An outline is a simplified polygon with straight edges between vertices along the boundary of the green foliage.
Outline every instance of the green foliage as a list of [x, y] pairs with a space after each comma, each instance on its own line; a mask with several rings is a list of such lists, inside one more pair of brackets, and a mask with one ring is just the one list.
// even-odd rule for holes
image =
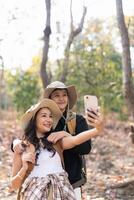
[[[80, 111], [83, 111], [83, 95], [88, 94], [96, 95], [99, 99], [99, 103], [104, 110], [108, 112], [113, 111], [122, 113], [124, 109], [124, 101], [122, 93], [122, 74], [121, 59], [121, 55], [115, 50], [112, 39], [109, 33], [106, 34], [100, 21], [99, 24], [99, 28], [97, 22], [96, 24], [92, 23], [89, 29], [83, 36], [77, 38], [73, 45], [72, 52], [71, 50], [70, 56], [69, 73], [67, 79], [67, 84], [75, 84], [78, 92], [78, 106], [77, 106]], [[93, 29], [92, 26], [96, 26]]]
[[[102, 48], [98, 47], [89, 51], [83, 49], [79, 51], [72, 55], [73, 56], [73, 60], [70, 64], [70, 68], [71, 76], [68, 76], [68, 82], [70, 83], [74, 83], [77, 87], [77, 89], [82, 97], [85, 94], [92, 94], [98, 96], [101, 105], [104, 105], [105, 109], [108, 110], [118, 111], [119, 112], [123, 103], [122, 92], [122, 79], [121, 64], [121, 60], [120, 55], [106, 45], [105, 48], [103, 45], [103, 51], [102, 53]], [[78, 99], [83, 102], [83, 97], [82, 99]]]
[[37, 74], [31, 72], [31, 71], [28, 71], [24, 72], [18, 72], [14, 75], [13, 76], [10, 72], [7, 77], [9, 92], [12, 98], [13, 102], [15, 106], [19, 112], [23, 112], [27, 109], [33, 104], [36, 103], [40, 95], [40, 89], [38, 83], [38, 79]]

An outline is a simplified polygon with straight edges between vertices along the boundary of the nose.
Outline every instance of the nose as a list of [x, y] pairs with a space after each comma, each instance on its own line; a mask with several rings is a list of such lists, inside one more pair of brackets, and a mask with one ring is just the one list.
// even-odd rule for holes
[[53, 118], [49, 116], [48, 116], [46, 120], [48, 121], [46, 122], [52, 123], [53, 122]]
[[65, 97], [61, 95], [60, 97], [59, 95], [59, 100], [61, 100], [61, 102], [64, 98]]

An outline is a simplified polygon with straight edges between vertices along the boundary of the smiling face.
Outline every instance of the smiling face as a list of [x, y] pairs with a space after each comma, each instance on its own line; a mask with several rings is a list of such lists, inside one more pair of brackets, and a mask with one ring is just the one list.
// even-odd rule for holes
[[52, 93], [50, 97], [54, 102], [55, 100], [55, 102], [58, 106], [60, 108], [61, 112], [64, 112], [65, 111], [68, 104], [68, 97], [67, 90], [65, 89], [57, 89], [53, 92]]
[[52, 127], [53, 123], [53, 119], [51, 111], [47, 108], [41, 108], [38, 112], [36, 116], [36, 129], [37, 135], [38, 137], [42, 137], [44, 133], [46, 133], [50, 131]]

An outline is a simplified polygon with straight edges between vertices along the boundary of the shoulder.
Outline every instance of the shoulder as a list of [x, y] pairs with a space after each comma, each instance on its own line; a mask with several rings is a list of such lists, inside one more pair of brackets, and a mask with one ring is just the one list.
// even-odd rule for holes
[[86, 123], [86, 121], [83, 115], [79, 114], [76, 114], [76, 120], [79, 121], [85, 121]]
[[86, 121], [86, 120], [83, 115], [77, 114], [76, 117], [76, 134], [84, 131], [89, 129], [88, 125]]
[[84, 120], [85, 120], [84, 116], [81, 114], [77, 114], [77, 113], [70, 110], [68, 113], [68, 115], [69, 117], [67, 118], [72, 119], [76, 119], [77, 121]]

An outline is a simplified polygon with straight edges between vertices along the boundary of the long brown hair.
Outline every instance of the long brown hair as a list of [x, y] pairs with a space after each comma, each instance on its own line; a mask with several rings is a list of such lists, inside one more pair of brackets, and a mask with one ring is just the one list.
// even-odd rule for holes
[[48, 151], [52, 152], [52, 155], [53, 157], [56, 151], [54, 148], [52, 143], [47, 140], [47, 138], [52, 132], [52, 128], [49, 132], [45, 133], [44, 132], [44, 137], [40, 138], [37, 137], [36, 132], [36, 118], [38, 113], [42, 108], [38, 110], [35, 115], [34, 118], [32, 118], [29, 122], [27, 127], [25, 128], [23, 137], [23, 141], [27, 141], [34, 145], [36, 153], [36, 162], [37, 160], [41, 150], [41, 147], [48, 150]]

